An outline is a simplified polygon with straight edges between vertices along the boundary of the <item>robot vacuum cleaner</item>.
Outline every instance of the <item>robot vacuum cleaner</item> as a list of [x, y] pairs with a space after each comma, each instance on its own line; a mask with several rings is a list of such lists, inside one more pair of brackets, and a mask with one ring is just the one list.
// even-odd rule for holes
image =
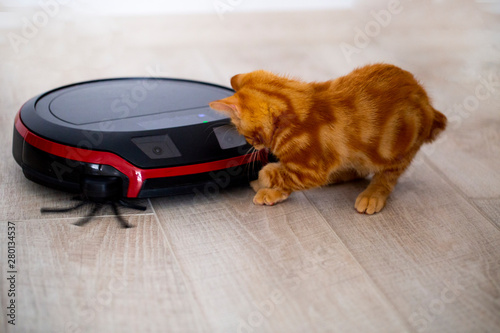
[[54, 188], [79, 193], [90, 199], [123, 198], [143, 198], [192, 192], [196, 189], [210, 193], [236, 184], [246, 184], [257, 177], [257, 173], [267, 159], [267, 153], [262, 151], [251, 154], [252, 148], [231, 124], [229, 118], [210, 109], [207, 103], [232, 95], [235, 91], [225, 87], [207, 83], [187, 80], [163, 78], [118, 78], [83, 82], [62, 87], [32, 98], [22, 106], [15, 119], [13, 143], [13, 156], [29, 180]]

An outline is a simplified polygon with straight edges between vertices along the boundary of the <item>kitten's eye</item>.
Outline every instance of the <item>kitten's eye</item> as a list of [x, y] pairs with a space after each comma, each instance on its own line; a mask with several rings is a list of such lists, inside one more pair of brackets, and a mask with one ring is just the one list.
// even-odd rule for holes
[[247, 142], [252, 145], [259, 145], [260, 143], [259, 139], [257, 138], [252, 137], [248, 136], [244, 136]]
[[263, 140], [262, 135], [259, 133], [255, 133], [251, 136], [243, 135], [249, 144], [253, 146], [257, 146], [262, 145], [264, 141]]
[[256, 143], [257, 144], [262, 144], [264, 140], [263, 139], [261, 134], [259, 132], [256, 136], [256, 138], [254, 138], [254, 140]]

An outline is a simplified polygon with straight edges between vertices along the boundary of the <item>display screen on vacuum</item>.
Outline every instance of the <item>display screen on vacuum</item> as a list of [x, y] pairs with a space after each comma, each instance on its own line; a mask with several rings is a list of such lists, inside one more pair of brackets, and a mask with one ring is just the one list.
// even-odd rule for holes
[[228, 149], [237, 147], [245, 145], [246, 141], [244, 137], [237, 132], [236, 128], [232, 125], [222, 125], [224, 126], [215, 127], [213, 130], [215, 134], [221, 149]]

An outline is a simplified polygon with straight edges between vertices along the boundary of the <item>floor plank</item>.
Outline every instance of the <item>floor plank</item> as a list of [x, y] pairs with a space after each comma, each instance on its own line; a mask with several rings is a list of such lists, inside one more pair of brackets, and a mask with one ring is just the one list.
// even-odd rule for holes
[[417, 331], [448, 332], [494, 331], [500, 324], [498, 295], [500, 295], [500, 269], [497, 252], [500, 247], [500, 232], [467, 201], [457, 193], [427, 165], [422, 164], [401, 180], [383, 212], [374, 216], [357, 215], [353, 208], [355, 199], [368, 183], [364, 181], [308, 191], [306, 195], [319, 210], [350, 251], [388, 298]]
[[481, 211], [486, 217], [490, 219], [490, 221], [500, 229], [500, 199], [474, 199], [474, 203]]
[[[185, 284], [183, 276], [154, 216], [141, 214], [130, 219], [136, 227], [131, 229], [121, 229], [112, 217], [94, 219], [87, 227], [78, 227], [71, 224], [76, 219], [25, 221], [16, 221], [17, 278], [16, 282], [17, 318], [15, 327], [9, 325], [4, 332], [32, 332], [36, 331], [53, 332], [110, 332], [167, 331], [172, 332], [203, 331], [204, 315], [197, 306]], [[0, 235], [6, 235], [7, 223], [3, 221], [0, 225]], [[2, 258], [6, 258], [6, 247], [2, 246], [0, 251]], [[6, 284], [2, 282], [2, 301], [6, 293]], [[5, 280], [5, 270], [1, 271], [0, 276]]]
[[155, 199], [153, 205], [184, 273], [189, 287], [205, 312], [213, 331], [301, 332], [305, 331], [326, 332], [336, 331], [349, 332], [367, 331], [376, 326], [386, 332], [407, 331], [407, 325], [386, 300], [330, 228], [302, 194], [298, 194], [291, 200], [275, 207], [255, 207], [251, 201], [253, 193], [250, 189], [234, 189], [202, 201], [194, 195], [184, 197]]
[[[460, 128], [454, 131], [452, 130], [441, 139], [441, 143], [430, 150], [428, 154], [429, 158], [443, 173], [452, 182], [467, 196], [473, 198], [496, 197], [500, 197], [500, 120], [483, 117], [481, 121], [474, 119], [463, 124]], [[498, 112], [498, 108], [494, 109]]]

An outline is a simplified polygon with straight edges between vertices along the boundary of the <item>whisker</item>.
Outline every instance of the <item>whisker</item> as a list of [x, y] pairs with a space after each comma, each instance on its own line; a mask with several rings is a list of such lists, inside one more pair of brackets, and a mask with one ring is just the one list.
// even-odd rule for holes
[[256, 149], [252, 146], [249, 146], [251, 147], [247, 150], [246, 155], [250, 155], [249, 161], [247, 162], [250, 162], [246, 164], [247, 174], [247, 179], [250, 179], [251, 172], [251, 168], [253, 156], [253, 151]]
[[253, 175], [255, 172], [255, 165], [257, 161], [258, 157], [259, 151], [253, 147], [252, 146], [253, 150], [251, 154], [251, 172], [249, 176]]
[[[204, 135], [206, 135], [205, 142], [204, 144], [206, 144], [210, 138], [212, 136], [210, 135], [215, 135], [215, 132], [213, 131], [213, 127], [209, 127], [204, 129]], [[207, 134], [208, 131], [208, 136]]]

